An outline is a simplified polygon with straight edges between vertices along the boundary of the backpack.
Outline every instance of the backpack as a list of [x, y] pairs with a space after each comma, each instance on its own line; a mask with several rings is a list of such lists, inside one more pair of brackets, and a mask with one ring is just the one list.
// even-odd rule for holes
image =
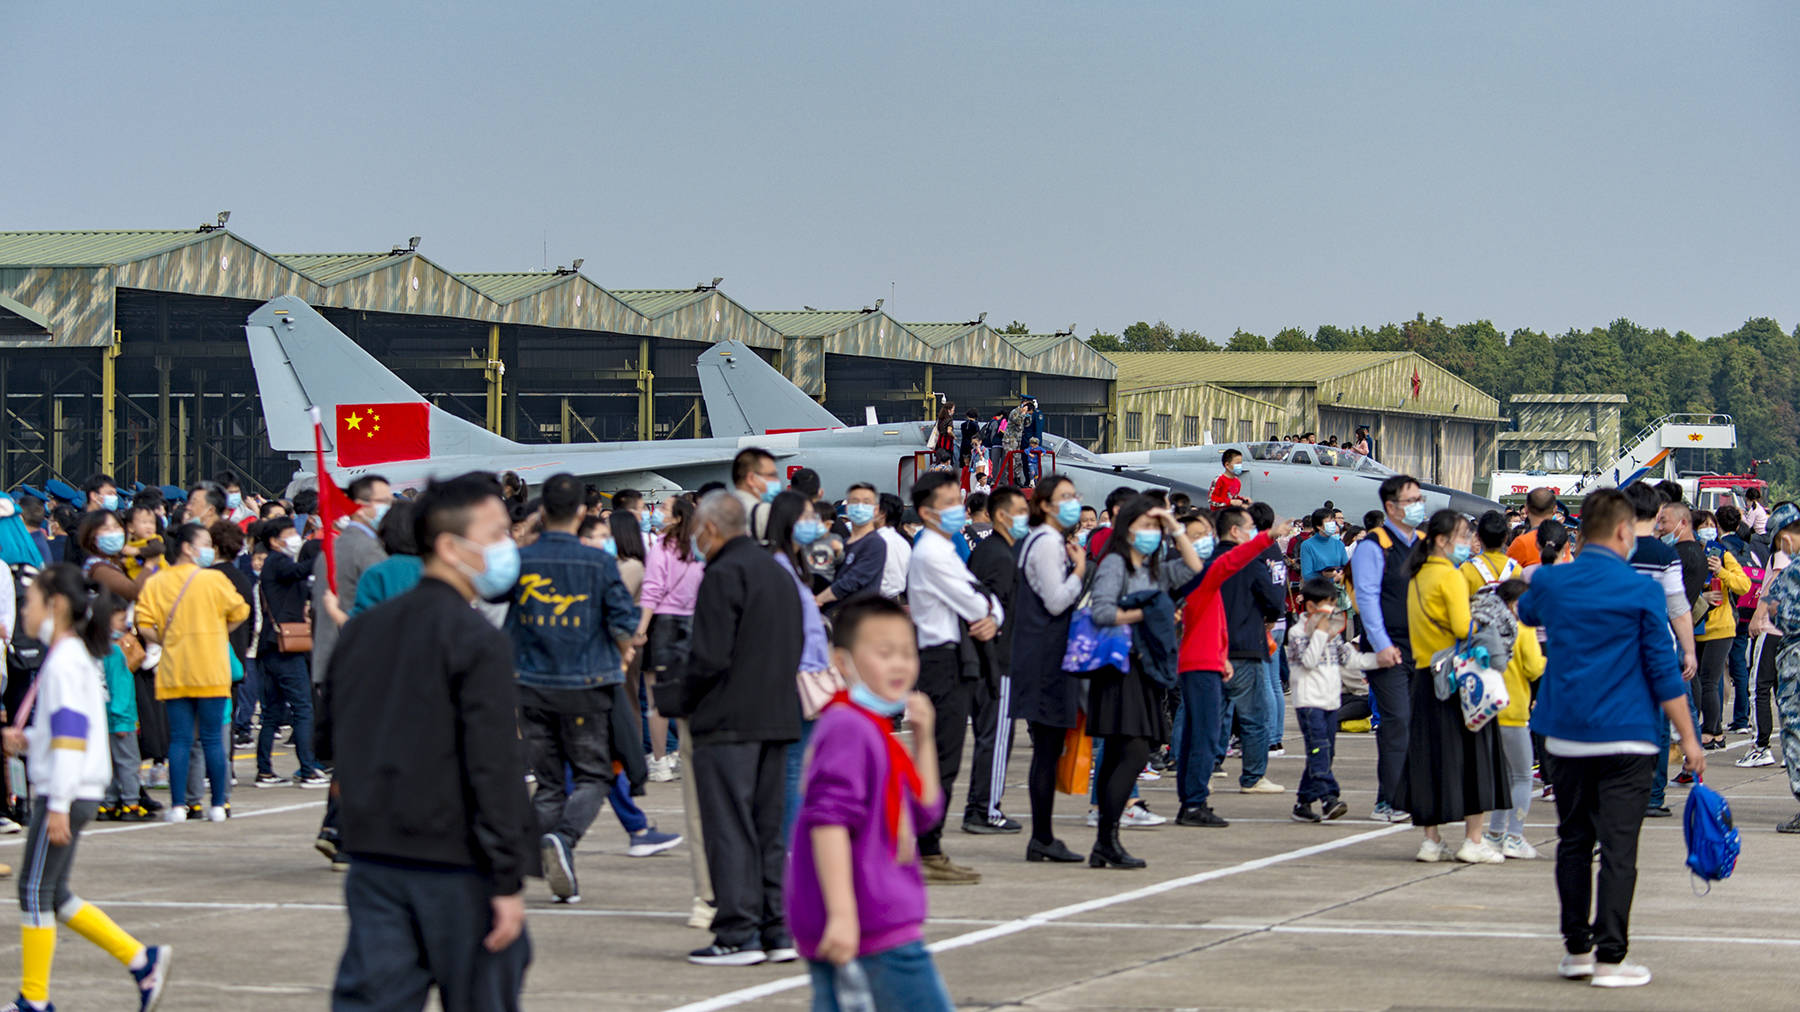
[[1000, 430], [1000, 422], [998, 418], [991, 418], [980, 426], [980, 437], [984, 448], [990, 448], [999, 446], [1002, 439], [1002, 434]]
[[11, 564], [9, 577], [14, 583], [16, 611], [13, 624], [14, 635], [7, 641], [6, 650], [8, 668], [13, 675], [29, 675], [36, 672], [41, 666], [45, 651], [45, 645], [41, 643], [28, 632], [24, 620], [24, 608], [27, 589], [38, 575], [38, 568], [27, 563]]
[[1760, 544], [1746, 543], [1746, 552], [1736, 555], [1741, 567], [1751, 583], [1750, 590], [1736, 599], [1736, 606], [1743, 611], [1754, 611], [1758, 605], [1766, 579], [1770, 553]]
[[1732, 876], [1740, 851], [1740, 836], [1734, 825], [1729, 805], [1720, 794], [1697, 780], [1690, 792], [1684, 809], [1684, 835], [1688, 853], [1686, 865], [1694, 875], [1709, 884]]

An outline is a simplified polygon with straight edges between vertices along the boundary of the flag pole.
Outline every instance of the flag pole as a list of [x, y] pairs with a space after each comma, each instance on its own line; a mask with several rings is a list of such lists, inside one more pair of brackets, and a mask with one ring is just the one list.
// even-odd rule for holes
[[308, 410], [314, 429], [318, 497], [320, 506], [322, 546], [325, 563], [325, 572], [328, 589], [334, 594], [336, 593], [334, 546], [336, 532], [334, 518], [332, 514], [333, 496], [327, 493], [327, 487], [331, 480], [327, 471], [323, 446], [323, 431], [321, 414], [317, 406], [310, 406]]

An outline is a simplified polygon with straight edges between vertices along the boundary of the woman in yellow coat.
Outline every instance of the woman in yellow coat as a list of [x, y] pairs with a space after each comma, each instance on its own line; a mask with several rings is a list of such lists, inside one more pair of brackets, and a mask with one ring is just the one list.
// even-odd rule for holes
[[1696, 648], [1700, 652], [1699, 691], [1702, 716], [1701, 738], [1704, 749], [1725, 748], [1723, 689], [1737, 627], [1735, 598], [1751, 591], [1752, 583], [1737, 559], [1718, 542], [1719, 533], [1714, 513], [1698, 509], [1691, 514], [1695, 537], [1706, 550], [1710, 574], [1709, 589], [1704, 592], [1695, 609], [1696, 617], [1705, 609], [1705, 620], [1696, 619]]
[[[1412, 716], [1408, 734], [1408, 748], [1392, 807], [1407, 811], [1425, 835], [1415, 859], [1423, 862], [1458, 861], [1475, 864], [1503, 863], [1504, 858], [1483, 840], [1484, 815], [1511, 804], [1506, 762], [1497, 725], [1492, 720], [1475, 733], [1465, 727], [1457, 694], [1440, 701], [1434, 692], [1430, 658], [1468, 636], [1472, 625], [1469, 588], [1458, 567], [1472, 555], [1473, 530], [1465, 516], [1445, 509], [1433, 515], [1419, 532], [1406, 567], [1412, 575], [1408, 595], [1408, 628], [1416, 666], [1411, 675]], [[1455, 848], [1442, 841], [1438, 826], [1461, 822], [1465, 837]]]

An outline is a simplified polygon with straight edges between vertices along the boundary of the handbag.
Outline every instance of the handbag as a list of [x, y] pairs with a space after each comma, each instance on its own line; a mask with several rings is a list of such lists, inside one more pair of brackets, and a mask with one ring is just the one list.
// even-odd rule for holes
[[123, 655], [127, 670], [136, 673], [146, 661], [147, 651], [142, 641], [133, 631], [127, 630], [121, 634], [117, 644]]
[[803, 718], [809, 721], [816, 719], [821, 710], [838, 692], [846, 689], [847, 685], [841, 674], [834, 669], [828, 668], [820, 671], [800, 671], [797, 675], [797, 686]]
[[1109, 667], [1122, 671], [1129, 671], [1132, 642], [1131, 626], [1126, 625], [1100, 626], [1093, 620], [1090, 608], [1085, 603], [1077, 611], [1070, 623], [1069, 635], [1061, 669], [1078, 677], [1095, 673]]
[[276, 627], [278, 651], [285, 654], [302, 653], [310, 653], [313, 648], [313, 638], [310, 624], [303, 621], [278, 623]]
[[1499, 671], [1490, 667], [1475, 665], [1472, 661], [1459, 673], [1458, 692], [1465, 727], [1472, 732], [1478, 731], [1509, 705], [1509, 698], [1503, 674]]
[[1056, 769], [1056, 791], [1067, 794], [1083, 794], [1088, 791], [1092, 767], [1092, 740], [1086, 733], [1085, 712], [1078, 712], [1076, 726], [1066, 732], [1063, 748]]

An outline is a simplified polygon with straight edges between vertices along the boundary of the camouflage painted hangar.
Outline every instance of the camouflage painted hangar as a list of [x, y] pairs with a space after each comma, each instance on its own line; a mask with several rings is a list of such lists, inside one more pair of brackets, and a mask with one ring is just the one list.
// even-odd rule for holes
[[1378, 457], [1384, 464], [1435, 483], [1466, 490], [1494, 469], [1500, 417], [1498, 400], [1416, 353], [1409, 352], [1147, 352], [1108, 354], [1116, 364], [1120, 405], [1131, 402], [1136, 392], [1179, 385], [1211, 385], [1279, 407], [1282, 419], [1271, 427], [1266, 419], [1259, 428], [1247, 406], [1234, 433], [1211, 433], [1219, 441], [1240, 439], [1246, 420], [1257, 437], [1315, 432], [1322, 441], [1334, 435], [1348, 441], [1359, 425], [1369, 425], [1376, 438]]
[[707, 433], [693, 360], [706, 344], [733, 338], [751, 347], [849, 423], [859, 423], [869, 405], [883, 418], [920, 418], [940, 396], [980, 412], [1000, 408], [1027, 391], [1039, 398], [1055, 429], [1094, 444], [1104, 440], [1115, 366], [1071, 334], [1002, 336], [982, 322], [906, 326], [876, 308], [846, 312], [752, 313], [712, 284], [679, 289], [605, 289], [572, 268], [522, 273], [453, 273], [419, 254], [416, 239], [384, 251], [337, 254], [272, 254], [227, 230], [221, 222], [192, 230], [0, 232], [0, 489], [56, 477], [77, 484], [97, 467], [128, 481], [181, 484], [231, 468], [266, 489], [282, 486], [292, 466], [269, 450], [242, 326], [254, 306], [281, 293], [303, 298], [437, 405], [524, 443], [667, 438]]

